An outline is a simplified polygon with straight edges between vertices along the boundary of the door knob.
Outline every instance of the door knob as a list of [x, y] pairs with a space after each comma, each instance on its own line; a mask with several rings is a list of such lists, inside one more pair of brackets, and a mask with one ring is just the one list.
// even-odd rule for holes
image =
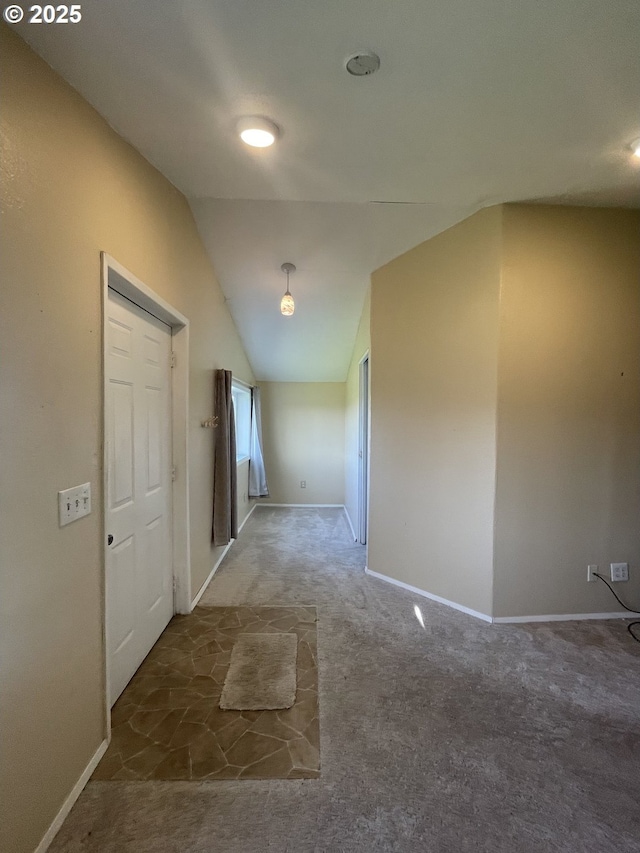
[[110, 534], [109, 533], [107, 543], [108, 541], [108, 545], [111, 545], [113, 542], [114, 537], [112, 536], [114, 535]]

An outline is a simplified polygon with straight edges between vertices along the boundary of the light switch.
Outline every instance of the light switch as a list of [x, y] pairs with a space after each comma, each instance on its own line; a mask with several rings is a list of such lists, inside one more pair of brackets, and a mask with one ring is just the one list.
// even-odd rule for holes
[[85, 484], [58, 492], [59, 504], [59, 525], [63, 526], [91, 513], [91, 491], [90, 482]]

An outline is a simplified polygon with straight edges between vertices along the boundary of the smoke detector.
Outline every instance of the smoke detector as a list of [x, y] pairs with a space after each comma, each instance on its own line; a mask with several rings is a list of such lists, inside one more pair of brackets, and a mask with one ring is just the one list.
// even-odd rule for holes
[[377, 71], [380, 66], [380, 59], [374, 52], [361, 52], [353, 55], [347, 60], [345, 66], [348, 73], [354, 76], [367, 76]]

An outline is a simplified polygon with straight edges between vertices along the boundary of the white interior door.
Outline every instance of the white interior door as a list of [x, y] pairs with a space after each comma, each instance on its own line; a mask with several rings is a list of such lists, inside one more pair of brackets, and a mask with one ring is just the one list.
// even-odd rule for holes
[[105, 439], [107, 443], [107, 495], [105, 519], [107, 537], [106, 566], [106, 620], [110, 702], [114, 703], [158, 638], [173, 615], [172, 521], [171, 514], [171, 328], [109, 288], [106, 330], [105, 389]]

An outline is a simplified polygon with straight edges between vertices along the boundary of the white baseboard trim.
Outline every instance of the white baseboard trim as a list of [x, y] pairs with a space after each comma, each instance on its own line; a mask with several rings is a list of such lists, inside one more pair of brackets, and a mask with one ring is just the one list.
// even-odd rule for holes
[[238, 529], [238, 533], [240, 533], [252, 514], [258, 505], [259, 504], [255, 503], [254, 504], [241, 523]]
[[602, 620], [631, 618], [632, 613], [628, 615], [624, 612], [602, 613], [562, 614], [536, 615], [505, 617], [493, 617], [493, 623], [498, 624], [521, 623], [563, 621]]
[[347, 520], [347, 522], [352, 534], [354, 542], [358, 541], [352, 522], [346, 507], [344, 504], [296, 504], [274, 503], [261, 503], [260, 506], [265, 507], [303, 508], [332, 508], [343, 509]]
[[490, 623], [492, 622], [492, 617], [477, 611], [471, 609], [458, 603], [454, 602], [412, 586], [398, 580], [371, 570], [365, 567], [365, 573], [371, 576], [384, 581], [413, 593], [445, 605]]
[[193, 610], [198, 603], [217, 570], [222, 561], [231, 547], [235, 539], [232, 539], [224, 548], [221, 554], [215, 563], [209, 574], [191, 603], [191, 610]]
[[97, 765], [104, 754], [108, 746], [108, 741], [106, 738], [100, 745], [66, 799], [58, 813], [44, 835], [34, 852], [35, 853], [44, 853], [49, 847], [59, 830], [90, 778]]
[[[236, 539], [232, 539], [224, 548], [221, 554], [216, 561], [211, 571], [191, 603], [191, 611], [197, 605], [224, 558]], [[238, 529], [238, 536], [248, 520], [258, 505], [259, 504], [254, 504], [254, 505], [241, 523]]]
[[350, 517], [346, 507], [344, 504], [296, 504], [274, 503], [261, 503], [260, 506], [267, 507], [300, 508], [332, 508], [343, 509], [347, 520], [347, 522], [352, 534], [354, 542], [357, 542], [357, 537]]
[[350, 529], [355, 543], [358, 541], [358, 537], [356, 535], [351, 519], [346, 506], [343, 506], [344, 512]]
[[492, 617], [407, 584], [398, 580], [370, 570], [365, 566], [365, 573], [371, 576], [387, 582], [413, 593], [435, 601], [492, 624], [507, 624], [560, 621], [605, 620], [631, 618], [632, 614], [625, 612], [562, 614], [515, 616]]
[[261, 503], [260, 506], [267, 507], [278, 507], [301, 508], [343, 508], [344, 504], [330, 504], [308, 503], [300, 504], [302, 503]]

